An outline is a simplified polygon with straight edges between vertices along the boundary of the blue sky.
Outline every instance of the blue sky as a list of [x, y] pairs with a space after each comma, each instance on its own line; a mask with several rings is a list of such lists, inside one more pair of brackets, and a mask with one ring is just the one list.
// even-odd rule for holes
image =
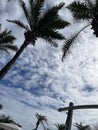
[[[0, 103], [4, 105], [3, 113], [9, 115], [23, 126], [23, 129], [26, 130], [26, 129], [30, 130], [34, 127], [36, 122], [35, 113], [37, 112], [48, 117], [49, 123], [47, 127], [51, 127], [55, 128], [54, 124], [58, 122], [63, 123], [66, 117], [66, 113], [59, 113], [57, 110], [58, 108], [68, 106], [69, 102], [74, 102], [75, 105], [86, 104], [98, 104], [98, 39], [93, 35], [93, 31], [89, 27], [83, 32], [82, 32], [71, 48], [68, 55], [63, 63], [61, 60], [62, 54], [62, 49], [63, 41], [58, 41], [59, 48], [53, 48], [47, 43], [41, 39], [37, 39], [36, 46], [29, 46], [23, 53], [3, 80], [0, 81]], [[0, 23], [2, 23], [4, 28], [12, 29], [13, 33], [17, 38], [15, 43], [19, 48], [22, 43], [24, 39], [23, 34], [24, 31], [13, 25], [7, 22], [6, 19], [24, 19], [22, 11], [19, 6], [17, 1], [12, 0], [11, 2], [7, 3], [7, 0], [0, 0]], [[98, 119], [97, 114], [98, 110], [79, 110], [74, 112], [73, 124], [76, 122], [83, 122], [86, 124], [96, 123]], [[71, 22], [73, 24], [61, 31], [67, 38], [70, 34], [74, 33], [85, 25], [87, 23], [83, 22], [77, 23], [78, 24], [73, 23], [73, 19], [70, 12], [64, 8], [58, 13], [65, 19]], [[6, 53], [2, 53], [0, 57], [1, 58], [0, 63], [0, 69], [9, 61], [14, 54], [13, 52], [9, 57]], [[60, 3], [62, 0], [55, 1], [51, 0], [50, 1], [46, 0], [45, 8], [49, 8], [53, 5]], [[69, 0], [65, 0], [66, 6], [69, 2]]]

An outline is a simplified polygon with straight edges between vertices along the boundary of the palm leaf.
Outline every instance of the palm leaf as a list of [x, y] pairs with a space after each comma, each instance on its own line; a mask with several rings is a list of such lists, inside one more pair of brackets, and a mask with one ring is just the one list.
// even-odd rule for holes
[[64, 5], [64, 3], [60, 3], [59, 5], [55, 6], [54, 5], [51, 9], [47, 10], [39, 20], [38, 24], [36, 28], [38, 29], [39, 27], [43, 27], [48, 25], [48, 23], [50, 23], [52, 21], [56, 21], [58, 18], [59, 17], [58, 12]]
[[47, 24], [49, 28], [54, 29], [62, 29], [67, 26], [71, 24], [70, 23], [58, 17], [59, 18], [55, 20], [51, 22], [51, 21]]
[[62, 49], [63, 51], [62, 62], [63, 60], [66, 56], [69, 51], [70, 48], [74, 42], [75, 38], [76, 38], [77, 34], [74, 35], [70, 37], [70, 38], [66, 40], [64, 44]]
[[17, 46], [13, 45], [8, 44], [10, 45], [8, 45], [0, 44], [0, 50], [5, 52], [9, 54], [10, 54], [9, 50], [16, 51], [18, 50]]
[[19, 20], [7, 20], [7, 21], [15, 24], [22, 28], [23, 28], [28, 31], [29, 29], [29, 27]]
[[57, 47], [58, 47], [58, 43], [57, 45], [56, 41], [49, 37], [43, 36], [41, 37], [52, 46]]
[[13, 43], [14, 39], [15, 40], [17, 39], [15, 37], [11, 35], [8, 35], [0, 39], [0, 45], [3, 43]]
[[45, 0], [40, 0], [32, 1], [34, 0], [29, 0], [30, 8], [30, 26], [32, 30], [34, 30], [34, 26], [36, 26], [38, 22], [42, 9], [42, 8], [44, 5]]
[[6, 28], [5, 30], [0, 32], [0, 39], [3, 38], [8, 35], [11, 34], [11, 31], [8, 31]]
[[[53, 19], [47, 21], [47, 23], [44, 23], [43, 19], [41, 22], [40, 20], [40, 22], [36, 29], [37, 31], [38, 29], [39, 27], [39, 30], [52, 29], [56, 29], [54, 30], [58, 29], [62, 29], [70, 24], [69, 23], [69, 22], [66, 21], [60, 18], [59, 17], [58, 15], [57, 18], [53, 18]], [[48, 19], [50, 19], [49, 17]], [[43, 27], [43, 25], [44, 25], [44, 26]]]
[[73, 2], [69, 5], [67, 7], [70, 11], [71, 9], [71, 11], [73, 15], [76, 20], [87, 19], [89, 19], [93, 17], [93, 11], [84, 3], [80, 3], [79, 1], [77, 2], [75, 1]]
[[55, 39], [56, 41], [56, 39], [60, 40], [64, 40], [65, 38], [62, 34], [57, 31], [53, 30], [45, 29], [47, 30], [42, 30], [44, 31], [39, 32], [38, 36], [40, 37], [44, 37], [43, 36], [48, 38]]
[[70, 38], [66, 40], [64, 44], [62, 49], [63, 53], [62, 60], [63, 61], [67, 54], [70, 49], [70, 48], [75, 41], [79, 34], [86, 28], [91, 25], [91, 23], [85, 26], [81, 29], [75, 34], [71, 36], [70, 37]]
[[29, 13], [24, 1], [23, 0], [19, 0], [20, 4], [20, 5], [22, 8], [25, 16], [29, 24], [30, 24], [30, 18], [29, 20], [30, 16], [29, 18]]
[[8, 44], [0, 44], [0, 49], [4, 49], [2, 48], [9, 49], [15, 51], [17, 51], [18, 48], [14, 45]]
[[11, 31], [7, 31], [7, 29], [5, 29], [5, 30], [0, 32], [0, 50], [2, 50], [8, 53], [10, 53], [8, 51], [9, 49], [15, 51], [17, 51], [17, 47], [14, 45], [12, 45], [15, 39], [16, 41], [16, 39], [12, 34], [11, 36]]

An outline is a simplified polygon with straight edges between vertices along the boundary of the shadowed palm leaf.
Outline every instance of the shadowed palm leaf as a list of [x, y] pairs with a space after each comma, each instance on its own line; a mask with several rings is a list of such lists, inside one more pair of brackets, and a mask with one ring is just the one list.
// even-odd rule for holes
[[37, 38], [42, 38], [47, 41], [52, 45], [56, 47], [57, 47], [56, 39], [57, 40], [62, 40], [66, 38], [57, 30], [62, 29], [69, 25], [69, 23], [61, 18], [58, 13], [62, 8], [64, 5], [64, 3], [60, 3], [59, 5], [51, 7], [51, 8], [44, 12], [43, 9], [45, 1], [46, 0], [29, 0], [29, 6], [27, 9], [25, 2], [22, 0], [18, 0], [20, 1], [20, 5], [23, 10], [23, 11], [28, 23], [28, 25], [24, 24], [22, 21], [18, 20], [7, 20], [10, 22], [15, 24], [24, 29], [25, 29], [24, 36], [25, 36], [25, 40], [21, 47], [20, 48], [17, 52], [16, 54], [9, 62], [0, 72], [0, 79], [2, 79], [6, 74], [9, 70], [20, 55], [29, 44], [35, 45]]
[[71, 37], [66, 40], [65, 41], [65, 42], [62, 49], [63, 52], [62, 61], [64, 60], [64, 57], [65, 59], [67, 55], [70, 49], [70, 48], [74, 43], [79, 34], [86, 28], [91, 25], [89, 24], [85, 26], [75, 34], [71, 36], [69, 36]]
[[2, 50], [8, 53], [10, 52], [7, 50], [17, 51], [17, 47], [14, 45], [13, 44], [13, 43], [16, 38], [10, 33], [12, 32], [5, 29], [6, 30], [2, 31], [1, 30], [0, 28], [0, 50]]
[[70, 4], [67, 8], [70, 10], [71, 10], [72, 13], [74, 18], [77, 20], [85, 19], [83, 20], [87, 19], [86, 20], [93, 18], [93, 9], [87, 4], [86, 3], [88, 2], [82, 3], [81, 4], [78, 0], [78, 2], [74, 1], [74, 2]]

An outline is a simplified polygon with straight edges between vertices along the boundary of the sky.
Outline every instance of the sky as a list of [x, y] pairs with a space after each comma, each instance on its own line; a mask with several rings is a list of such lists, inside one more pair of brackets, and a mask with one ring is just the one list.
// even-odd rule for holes
[[[14, 120], [22, 125], [22, 129], [25, 130], [27, 129], [30, 130], [35, 127], [36, 119], [35, 114], [38, 113], [47, 116], [48, 120], [48, 125], [45, 127], [52, 129], [56, 129], [54, 124], [59, 123], [64, 123], [66, 119], [66, 112], [58, 112], [58, 109], [62, 107], [67, 107], [69, 104], [69, 102], [73, 102], [75, 106], [76, 105], [94, 104], [98, 104], [98, 39], [93, 34], [93, 29], [92, 31], [90, 26], [82, 32], [71, 47], [64, 62], [61, 61], [62, 53], [62, 46], [64, 43], [64, 41], [58, 41], [59, 48], [55, 48], [49, 45], [48, 43], [41, 39], [38, 39], [35, 46], [29, 45], [25, 50], [8, 73], [0, 82], [0, 104], [3, 104], [4, 108], [1, 113], [11, 116]], [[24, 40], [24, 35], [23, 37], [24, 30], [19, 29], [19, 28], [12, 24], [7, 22], [6, 19], [20, 19], [26, 22], [22, 11], [18, 4], [18, 0], [13, 0], [9, 2], [6, 0], [0, 0], [0, 22], [2, 25], [2, 29], [6, 28], [11, 29], [16, 38], [15, 44], [19, 47], [21, 46]], [[71, 14], [71, 12], [64, 7], [59, 13], [62, 18], [70, 22], [72, 24], [61, 31], [67, 39], [71, 34], [73, 34], [84, 26], [87, 22], [80, 21], [79, 23], [75, 23]], [[98, 123], [98, 115], [96, 114], [98, 110], [78, 110], [74, 111], [73, 124], [77, 122], [82, 122], [85, 124], [94, 124]], [[12, 52], [9, 56], [3, 52], [0, 52], [0, 69], [12, 58], [15, 53]], [[50, 0], [46, 0], [45, 5], [45, 9], [49, 8], [54, 5], [59, 4], [62, 0], [56, 0], [58, 1]], [[65, 2], [65, 6], [74, 0], [63, 0]], [[27, 0], [24, 1], [27, 3]]]

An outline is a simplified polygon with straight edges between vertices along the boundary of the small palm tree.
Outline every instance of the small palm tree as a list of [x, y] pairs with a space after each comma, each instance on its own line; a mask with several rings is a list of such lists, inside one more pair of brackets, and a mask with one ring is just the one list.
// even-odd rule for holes
[[65, 130], [65, 124], [56, 124], [57, 129], [60, 130]]
[[2, 51], [6, 51], [4, 52], [9, 53], [9, 50], [16, 51], [17, 51], [17, 47], [14, 45], [13, 44], [13, 43], [16, 38], [11, 34], [11, 31], [9, 31], [6, 29], [3, 31], [1, 31], [1, 24], [0, 27], [0, 50]]
[[[0, 117], [0, 123], [11, 123], [17, 125], [17, 126], [21, 127], [21, 125], [15, 122], [10, 116], [6, 116], [1, 114]], [[0, 105], [0, 109], [3, 109], [3, 105], [1, 103]], [[1, 127], [0, 130], [2, 130]]]
[[63, 29], [65, 27], [69, 25], [69, 23], [61, 18], [60, 17], [58, 13], [58, 12], [64, 5], [64, 3], [60, 3], [60, 4], [51, 8], [44, 12], [43, 13], [43, 8], [45, 1], [46, 0], [28, 0], [29, 2], [29, 8], [27, 8], [25, 2], [22, 0], [18, 0], [20, 1], [20, 5], [23, 10], [23, 11], [28, 23], [28, 25], [19, 20], [8, 20], [8, 21], [17, 25], [23, 29], [25, 30], [24, 35], [25, 39], [22, 45], [15, 55], [10, 61], [0, 72], [0, 79], [2, 79], [12, 66], [20, 55], [29, 44], [35, 45], [37, 38], [42, 38], [52, 45], [56, 47], [57, 47], [57, 44], [55, 40], [62, 40], [66, 38], [62, 35], [62, 34], [58, 32], [59, 29]]
[[91, 130], [91, 127], [88, 125], [83, 125], [81, 121], [79, 125], [79, 123], [75, 123], [74, 127], [75, 126], [78, 130]]
[[37, 130], [39, 125], [42, 124], [42, 125], [44, 129], [44, 130], [48, 130], [45, 128], [44, 122], [47, 123], [47, 119], [46, 116], [43, 116], [37, 113], [36, 114], [37, 121], [36, 124], [36, 128], [33, 130]]
[[0, 123], [9, 123], [14, 124], [20, 127], [22, 126], [18, 123], [16, 123], [13, 119], [12, 120], [10, 116], [6, 116], [4, 115], [0, 117]]
[[63, 51], [62, 62], [63, 60], [66, 56], [70, 48], [76, 39], [77, 37], [80, 33], [82, 31], [86, 28], [91, 25], [93, 30], [94, 30], [94, 34], [95, 34], [97, 38], [98, 36], [98, 0], [85, 0], [85, 1], [81, 3], [82, 2], [76, 1], [72, 2], [71, 4], [66, 7], [72, 12], [73, 16], [76, 21], [85, 20], [86, 20], [87, 24], [87, 25], [80, 30], [80, 31], [75, 34], [71, 36], [70, 37], [69, 39], [65, 41], [65, 43], [63, 47]]

